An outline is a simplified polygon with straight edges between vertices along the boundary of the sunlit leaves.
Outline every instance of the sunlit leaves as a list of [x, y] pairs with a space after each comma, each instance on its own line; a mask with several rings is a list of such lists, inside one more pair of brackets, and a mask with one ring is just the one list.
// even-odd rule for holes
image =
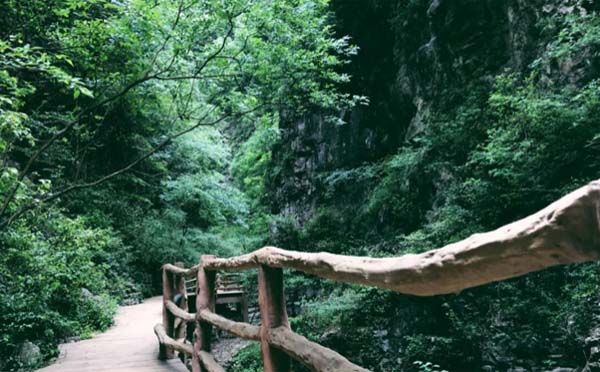
[[[29, 275], [22, 280], [40, 279], [48, 285], [42, 295], [50, 297], [61, 291], [68, 297], [64, 304], [80, 311], [66, 319], [55, 312], [59, 305], [39, 313], [43, 319], [32, 320], [24, 309], [11, 309], [10, 325], [30, 330], [41, 324], [47, 341], [59, 335], [62, 328], [81, 333], [96, 325], [92, 318], [106, 319], [104, 307], [82, 308], [77, 295], [80, 286], [103, 293], [107, 274], [119, 281], [128, 274], [134, 275], [151, 288], [151, 278], [163, 262], [176, 258], [194, 260], [201, 249], [228, 256], [260, 245], [268, 229], [269, 215], [254, 201], [266, 197], [265, 181], [271, 158], [271, 150], [279, 138], [277, 123], [281, 110], [305, 111], [323, 107], [334, 112], [365, 100], [341, 92], [339, 88], [352, 77], [338, 71], [357, 50], [347, 37], [337, 38], [329, 22], [328, 2], [320, 0], [123, 0], [76, 0], [23, 1], [9, 0], [3, 25], [11, 18], [20, 20], [0, 37], [0, 204], [7, 204], [0, 223], [19, 211], [24, 212], [5, 232], [11, 238], [0, 243], [11, 248]], [[256, 129], [234, 157], [229, 146], [226, 129], [244, 122]], [[84, 185], [126, 167], [138, 158], [140, 162], [103, 184], [51, 200], [45, 199], [73, 185]], [[109, 237], [125, 236], [131, 247], [116, 246], [120, 258], [108, 260]], [[215, 128], [197, 129], [175, 140], [168, 140], [176, 133], [214, 122], [221, 123]], [[40, 270], [29, 262], [38, 259], [50, 267]], [[87, 276], [87, 281], [65, 264], [71, 263]], [[66, 213], [85, 216], [86, 221], [64, 217]], [[9, 336], [12, 346], [23, 333]], [[107, 265], [124, 266], [121, 270], [107, 270]], [[0, 269], [6, 271], [8, 263], [1, 262]], [[144, 157], [157, 147], [160, 151]]]
[[240, 182], [243, 189], [254, 203], [259, 203], [266, 197], [267, 193], [265, 183], [271, 162], [271, 152], [273, 147], [279, 140], [280, 133], [278, 127], [277, 118], [272, 115], [266, 115], [257, 119], [252, 135], [243, 144], [236, 154], [231, 163], [231, 171], [233, 176]]

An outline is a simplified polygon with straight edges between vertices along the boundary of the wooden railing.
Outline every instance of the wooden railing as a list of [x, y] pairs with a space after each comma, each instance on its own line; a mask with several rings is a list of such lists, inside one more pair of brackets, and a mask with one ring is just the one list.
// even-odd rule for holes
[[[314, 371], [341, 372], [366, 371], [336, 352], [308, 340], [290, 329], [286, 311], [282, 269], [287, 268], [339, 281], [390, 289], [398, 292], [423, 296], [453, 293], [472, 287], [521, 275], [553, 266], [600, 259], [600, 182], [596, 181], [571, 193], [533, 215], [487, 233], [477, 234], [457, 243], [423, 253], [387, 258], [376, 258], [345, 256], [326, 253], [306, 253], [266, 247], [249, 254], [231, 258], [219, 258], [207, 255], [201, 256], [199, 265], [189, 269], [169, 264], [163, 266], [163, 294], [164, 298], [163, 323], [154, 327], [160, 343], [160, 358], [171, 358], [176, 350], [191, 360], [191, 371], [223, 371], [210, 353], [211, 332], [213, 326], [241, 338], [260, 342], [265, 372], [287, 372], [290, 368], [290, 357], [298, 360]], [[258, 299], [261, 318], [261, 327], [227, 319], [215, 313], [215, 275], [218, 270], [241, 270], [258, 269]], [[196, 300], [196, 314], [189, 313], [184, 278], [197, 276]], [[181, 325], [188, 322], [196, 322], [193, 343], [186, 342]]]

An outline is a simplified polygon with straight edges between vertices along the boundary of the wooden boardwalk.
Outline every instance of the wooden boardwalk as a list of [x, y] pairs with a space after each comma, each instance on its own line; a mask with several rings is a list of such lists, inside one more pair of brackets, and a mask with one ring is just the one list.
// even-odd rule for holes
[[162, 297], [156, 297], [147, 300], [142, 304], [120, 308], [115, 320], [115, 325], [105, 333], [100, 334], [89, 340], [61, 345], [61, 355], [53, 365], [43, 368], [38, 372], [97, 372], [101, 371], [122, 372], [188, 372], [179, 359], [173, 359], [167, 362], [158, 360], [158, 342], [153, 330], [153, 326], [162, 321]]

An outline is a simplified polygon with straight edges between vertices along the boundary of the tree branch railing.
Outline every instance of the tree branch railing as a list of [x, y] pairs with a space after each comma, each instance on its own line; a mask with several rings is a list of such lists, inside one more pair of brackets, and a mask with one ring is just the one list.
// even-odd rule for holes
[[[338, 353], [308, 340], [290, 329], [286, 311], [283, 280], [283, 268], [291, 269], [338, 281], [390, 289], [397, 292], [421, 296], [429, 296], [453, 293], [469, 288], [522, 275], [554, 266], [600, 260], [600, 181], [595, 181], [567, 195], [534, 214], [490, 232], [474, 235], [462, 241], [420, 254], [408, 254], [400, 257], [376, 258], [337, 255], [328, 253], [310, 253], [290, 251], [272, 247], [266, 247], [245, 255], [229, 258], [219, 258], [207, 255], [201, 256], [199, 265], [185, 270], [181, 264], [163, 266], [163, 324], [156, 325], [155, 332], [159, 340], [161, 358], [173, 358], [175, 350], [192, 358], [191, 368], [193, 372], [208, 372], [223, 371], [210, 353], [212, 326], [217, 327], [241, 338], [260, 342], [264, 372], [289, 372], [291, 358], [296, 359], [314, 371], [332, 372], [369, 371], [354, 364]], [[218, 270], [243, 270], [258, 269], [258, 291], [261, 326], [232, 321], [215, 313], [215, 277]], [[188, 312], [184, 277], [197, 276], [196, 301], [196, 315]], [[187, 344], [181, 333], [181, 324], [196, 322], [193, 344]], [[177, 294], [180, 300], [178, 305], [173, 300]]]

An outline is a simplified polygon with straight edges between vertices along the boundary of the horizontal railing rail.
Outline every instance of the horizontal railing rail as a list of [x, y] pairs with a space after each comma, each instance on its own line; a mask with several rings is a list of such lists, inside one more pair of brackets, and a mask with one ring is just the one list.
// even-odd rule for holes
[[[180, 264], [163, 266], [163, 323], [156, 326], [155, 331], [159, 340], [161, 358], [174, 357], [174, 351], [191, 358], [191, 371], [223, 371], [210, 353], [211, 332], [213, 326], [244, 339], [260, 342], [264, 372], [289, 372], [290, 358], [296, 359], [314, 371], [342, 372], [367, 370], [352, 363], [339, 353], [308, 340], [290, 329], [286, 311], [283, 280], [283, 268], [291, 269], [338, 281], [389, 289], [402, 293], [425, 296], [453, 293], [472, 287], [522, 275], [554, 266], [596, 260], [600, 259], [600, 182], [596, 181], [567, 195], [535, 214], [490, 232], [474, 235], [462, 241], [420, 254], [408, 254], [400, 257], [376, 258], [290, 251], [272, 247], [266, 247], [245, 255], [229, 258], [219, 258], [207, 255], [201, 256], [199, 265], [186, 269]], [[261, 318], [261, 327], [228, 319], [215, 313], [215, 279], [217, 270], [235, 271], [248, 269], [258, 269], [258, 299]], [[188, 312], [185, 278], [196, 276], [196, 314]], [[196, 322], [193, 344], [189, 344], [182, 332], [188, 322]]]

